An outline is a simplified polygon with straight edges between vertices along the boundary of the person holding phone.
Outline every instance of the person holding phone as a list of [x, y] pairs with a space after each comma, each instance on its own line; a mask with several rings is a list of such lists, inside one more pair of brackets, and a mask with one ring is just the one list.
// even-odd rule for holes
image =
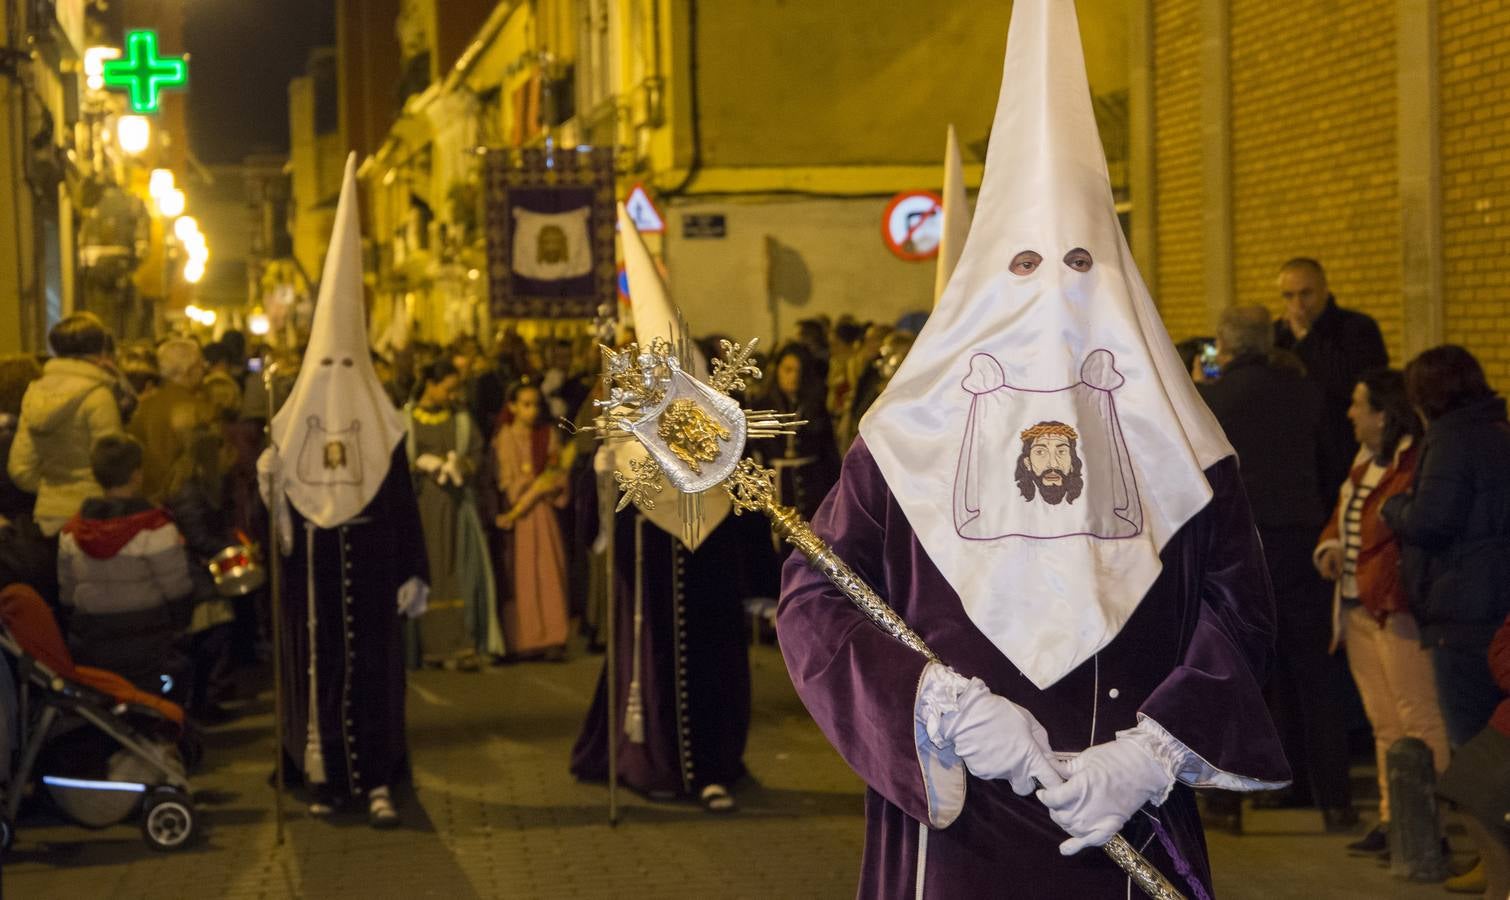
[[1312, 550], [1328, 513], [1321, 482], [1324, 401], [1320, 390], [1307, 379], [1291, 355], [1275, 349], [1269, 315], [1261, 305], [1229, 307], [1219, 319], [1217, 342], [1221, 378], [1196, 385], [1242, 460], [1240, 471], [1262, 542], [1275, 597], [1277, 620], [1277, 661], [1266, 696], [1291, 760], [1296, 760], [1296, 786], [1285, 800], [1286, 805], [1318, 805], [1328, 831], [1349, 831], [1359, 819], [1351, 801], [1346, 731], [1335, 711], [1344, 706], [1345, 674], [1341, 660], [1328, 653], [1332, 638], [1330, 590], [1312, 566]]

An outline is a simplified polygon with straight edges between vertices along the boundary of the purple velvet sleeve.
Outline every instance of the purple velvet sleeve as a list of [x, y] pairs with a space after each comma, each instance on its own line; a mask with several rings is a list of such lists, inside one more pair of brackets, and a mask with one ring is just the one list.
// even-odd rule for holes
[[[777, 624], [783, 656], [797, 692], [826, 737], [856, 773], [876, 791], [915, 819], [928, 822], [930, 813], [915, 742], [914, 707], [925, 659], [881, 631], [820, 573], [810, 568], [801, 554], [793, 553], [784, 566]], [[839, 482], [814, 517], [813, 528], [868, 583], [884, 596], [885, 488], [864, 444], [858, 443], [846, 458]]]
[[1261, 692], [1274, 651], [1275, 620], [1273, 595], [1262, 550], [1234, 458], [1227, 458], [1206, 471], [1215, 496], [1195, 522], [1201, 547], [1199, 615], [1181, 664], [1150, 694], [1140, 709], [1214, 769], [1249, 782], [1287, 782], [1291, 776]]

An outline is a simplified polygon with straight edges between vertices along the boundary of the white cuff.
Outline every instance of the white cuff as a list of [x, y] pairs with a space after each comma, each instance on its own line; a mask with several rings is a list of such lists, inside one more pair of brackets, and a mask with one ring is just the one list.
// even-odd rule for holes
[[[1193, 787], [1212, 788], [1244, 792], [1276, 790], [1287, 786], [1290, 782], [1270, 782], [1230, 773], [1216, 768], [1168, 732], [1154, 720], [1140, 713], [1137, 727], [1119, 732], [1116, 737], [1133, 741], [1154, 755], [1174, 779]], [[1167, 790], [1165, 796], [1157, 799], [1153, 805], [1160, 805], [1167, 796]]]
[[915, 739], [919, 764], [928, 804], [930, 828], [948, 827], [962, 811], [966, 792], [966, 767], [954, 752], [952, 742], [942, 737], [945, 716], [959, 711], [958, 700], [971, 681], [941, 664], [930, 661], [925, 667], [920, 678], [914, 707]]

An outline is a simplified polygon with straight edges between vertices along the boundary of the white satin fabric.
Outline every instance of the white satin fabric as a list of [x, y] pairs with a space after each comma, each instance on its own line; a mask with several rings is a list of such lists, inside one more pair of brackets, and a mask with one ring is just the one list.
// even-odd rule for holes
[[[930, 558], [959, 595], [972, 622], [1038, 687], [1050, 686], [1114, 639], [1160, 572], [1159, 550], [1212, 496], [1202, 470], [1234, 452], [1182, 366], [1135, 266], [1117, 218], [1092, 109], [1072, 0], [1021, 0], [1014, 4], [1002, 88], [982, 187], [961, 262], [909, 356], [859, 427], [880, 469]], [[1073, 431], [1084, 484], [1074, 502], [1048, 503], [1038, 488], [1030, 500], [1018, 483], [1025, 431], [1056, 422]], [[1013, 259], [1026, 250], [1040, 255], [1042, 264], [1031, 271], [1011, 271]], [[1076, 249], [1090, 253], [1090, 270], [1077, 272], [1065, 260]]]
[[272, 439], [281, 459], [281, 485], [291, 503], [316, 526], [329, 529], [357, 516], [372, 500], [387, 475], [393, 451], [404, 435], [403, 419], [383, 389], [372, 364], [367, 338], [363, 289], [359, 214], [354, 154], [349, 157], [315, 309], [310, 339], [293, 392], [272, 421]]

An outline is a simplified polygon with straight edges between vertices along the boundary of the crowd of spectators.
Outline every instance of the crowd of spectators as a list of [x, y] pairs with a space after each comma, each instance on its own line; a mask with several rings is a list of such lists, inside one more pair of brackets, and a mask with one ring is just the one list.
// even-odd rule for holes
[[[1390, 771], [1398, 748], [1416, 746], [1440, 776], [1439, 795], [1463, 822], [1480, 856], [1477, 865], [1447, 880], [1447, 889], [1501, 898], [1510, 892], [1510, 676], [1510, 428], [1504, 399], [1492, 390], [1478, 361], [1464, 348], [1449, 344], [1428, 349], [1393, 370], [1378, 324], [1362, 312], [1337, 305], [1320, 262], [1299, 257], [1282, 265], [1276, 282], [1282, 313], [1275, 322], [1263, 306], [1232, 306], [1221, 317], [1213, 348], [1198, 338], [1180, 346], [1192, 376], [1234, 446], [1266, 556], [1276, 599], [1277, 663], [1266, 690], [1295, 778], [1292, 789], [1257, 801], [1267, 806], [1318, 806], [1327, 831], [1348, 832], [1360, 823], [1349, 777], [1349, 715], [1358, 697], [1372, 735], [1381, 803], [1374, 827], [1347, 847], [1355, 855], [1387, 858], [1405, 844], [1390, 839], [1396, 829], [1435, 831], [1439, 822], [1399, 822], [1391, 787], [1430, 784], [1433, 772]], [[1241, 831], [1241, 808], [1231, 795], [1206, 797], [1207, 823]], [[1443, 870], [1411, 859], [1403, 869], [1421, 878]]]

